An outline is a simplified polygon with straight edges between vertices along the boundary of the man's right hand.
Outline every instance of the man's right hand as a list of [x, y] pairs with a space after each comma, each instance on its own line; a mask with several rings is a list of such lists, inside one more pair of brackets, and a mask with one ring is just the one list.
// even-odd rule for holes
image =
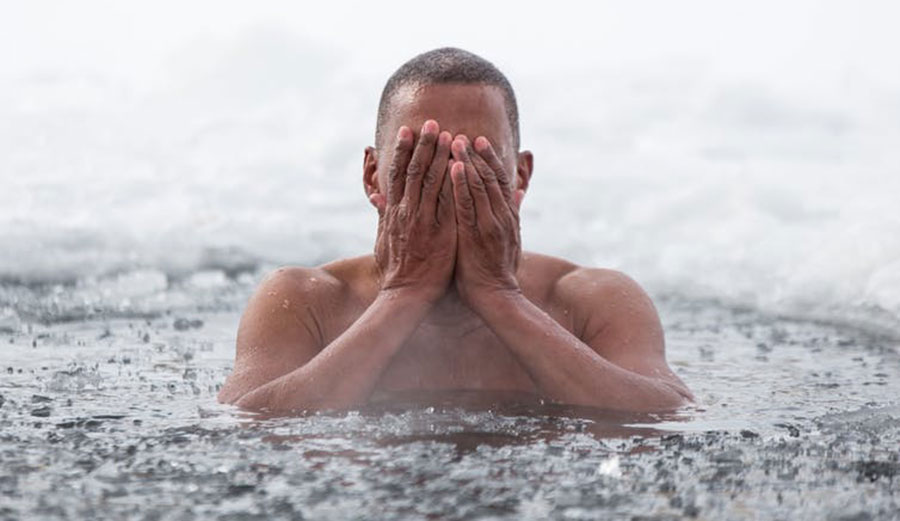
[[452, 282], [456, 259], [457, 236], [451, 180], [448, 171], [452, 138], [449, 132], [441, 132], [437, 121], [429, 120], [424, 123], [417, 142], [411, 130], [405, 126], [399, 128], [389, 174], [386, 205], [380, 216], [375, 251], [376, 260], [382, 275], [381, 292], [408, 292], [430, 303], [442, 297]]

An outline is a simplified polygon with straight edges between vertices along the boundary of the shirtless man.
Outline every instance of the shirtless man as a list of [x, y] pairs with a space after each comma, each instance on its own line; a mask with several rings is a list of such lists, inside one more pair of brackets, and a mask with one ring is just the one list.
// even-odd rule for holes
[[402, 66], [387, 83], [380, 103], [375, 147], [365, 148], [362, 183], [380, 218], [373, 254], [337, 261], [313, 268], [280, 268], [265, 279], [249, 303], [239, 326], [234, 370], [219, 393], [219, 400], [247, 409], [281, 411], [354, 407], [395, 392], [452, 390], [511, 391], [531, 394], [552, 401], [626, 411], [673, 411], [692, 399], [688, 389], [667, 365], [661, 324], [651, 300], [633, 280], [616, 271], [583, 267], [558, 258], [521, 251], [518, 214], [532, 174], [532, 153], [519, 150], [518, 114], [514, 94], [505, 76], [488, 61], [460, 49], [444, 48], [419, 55]]

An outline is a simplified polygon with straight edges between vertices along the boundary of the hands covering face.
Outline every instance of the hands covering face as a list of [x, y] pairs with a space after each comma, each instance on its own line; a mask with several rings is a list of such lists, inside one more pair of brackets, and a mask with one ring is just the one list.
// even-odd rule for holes
[[517, 206], [514, 202], [512, 180], [487, 138], [476, 137], [474, 150], [466, 136], [456, 136], [451, 148], [454, 161], [449, 170], [452, 179], [457, 229], [457, 251], [455, 283], [460, 296], [475, 309], [495, 294], [520, 291], [515, 276], [520, 250], [519, 218]]
[[441, 132], [437, 123], [431, 119], [423, 125], [417, 143], [408, 127], [401, 127], [396, 138], [393, 161], [388, 171], [387, 198], [380, 194], [372, 194], [372, 200], [379, 208], [379, 228], [375, 254], [383, 275], [382, 290], [413, 290], [432, 301], [442, 296], [453, 282], [461, 296], [470, 306], [477, 307], [498, 293], [519, 291], [515, 275], [520, 249], [519, 221], [512, 180], [489, 141], [479, 136], [473, 144], [464, 134], [452, 139], [448, 132]]

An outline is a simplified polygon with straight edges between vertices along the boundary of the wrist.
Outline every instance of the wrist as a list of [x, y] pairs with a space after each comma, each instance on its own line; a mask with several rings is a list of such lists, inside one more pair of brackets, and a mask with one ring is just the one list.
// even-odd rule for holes
[[415, 287], [389, 287], [380, 289], [376, 297], [376, 301], [386, 302], [406, 306], [416, 306], [426, 308], [430, 308], [440, 297], [437, 292]]
[[390, 321], [392, 329], [404, 329], [404, 324], [417, 324], [426, 317], [434, 305], [414, 291], [403, 288], [381, 289], [369, 306], [368, 311], [384, 320]]
[[505, 313], [509, 306], [514, 306], [521, 302], [525, 298], [520, 289], [517, 287], [513, 288], [492, 288], [470, 293], [468, 300], [470, 305], [474, 311], [485, 319], [496, 313]]

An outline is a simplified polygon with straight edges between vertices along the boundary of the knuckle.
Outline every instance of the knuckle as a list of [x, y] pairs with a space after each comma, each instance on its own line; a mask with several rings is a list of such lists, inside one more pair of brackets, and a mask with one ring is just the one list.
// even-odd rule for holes
[[395, 147], [391, 164], [396, 165], [400, 165], [409, 159], [409, 151], [405, 146], [401, 144], [397, 144]]
[[475, 162], [480, 170], [484, 171], [489, 174], [494, 175], [494, 168], [490, 163], [486, 162], [481, 158], [476, 156], [477, 161]]
[[407, 175], [411, 177], [414, 177], [422, 174], [423, 168], [420, 160], [416, 159], [410, 162], [406, 171]]
[[394, 147], [395, 155], [395, 159], [397, 158], [397, 154], [401, 154], [405, 152], [409, 146], [409, 142], [405, 140], [399, 139], [395, 143]]
[[427, 188], [432, 188], [436, 185], [437, 177], [436, 173], [430, 170], [425, 176], [423, 180], [423, 186]]
[[486, 236], [492, 243], [502, 238], [499, 230], [495, 223], [491, 223], [485, 226], [483, 230]]

